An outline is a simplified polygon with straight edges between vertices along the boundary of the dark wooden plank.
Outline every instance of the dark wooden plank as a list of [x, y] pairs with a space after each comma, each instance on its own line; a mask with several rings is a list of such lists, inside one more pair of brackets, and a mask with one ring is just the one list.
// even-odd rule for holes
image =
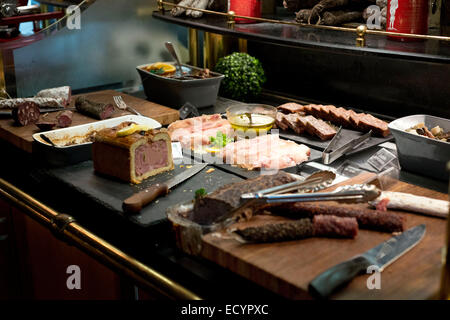
[[[105, 90], [96, 92], [88, 93], [83, 95], [88, 96], [91, 100], [104, 103], [112, 103], [114, 106], [113, 96], [117, 95], [121, 95], [126, 103], [145, 116], [152, 118], [164, 125], [166, 125], [179, 119], [179, 111], [148, 101], [112, 90]], [[15, 126], [12, 118], [2, 118], [0, 121], [0, 138], [5, 140], [11, 143], [15, 146], [31, 154], [32, 150], [33, 134], [39, 131], [35, 125], [30, 125], [23, 127]], [[99, 121], [76, 112], [74, 112], [72, 126], [73, 126]], [[126, 115], [131, 113], [117, 108], [114, 117]], [[52, 120], [57, 116], [58, 112], [48, 113], [45, 119]], [[74, 96], [69, 107], [73, 107], [76, 96]]]
[[[364, 252], [390, 238], [391, 234], [365, 230], [361, 230], [355, 240], [343, 239], [312, 238], [303, 240], [269, 244], [241, 244], [234, 240], [221, 239], [210, 234], [203, 237], [203, 247], [202, 256], [276, 293], [292, 299], [311, 298], [307, 292], [307, 286], [312, 279], [325, 270], [356, 255]], [[381, 276], [381, 290], [369, 290], [366, 285], [367, 280], [370, 275], [363, 275], [356, 278], [345, 288], [335, 294], [332, 298], [337, 299], [427, 299], [432, 297], [438, 292], [440, 280], [441, 260], [441, 250], [445, 243], [446, 221], [442, 219], [402, 212], [395, 212], [407, 218], [406, 227], [409, 228], [424, 223], [427, 228], [425, 237], [417, 246], [386, 269]], [[410, 193], [440, 199], [446, 199], [448, 195], [397, 181], [388, 190]], [[357, 183], [368, 180], [371, 176], [363, 176], [346, 183]]]

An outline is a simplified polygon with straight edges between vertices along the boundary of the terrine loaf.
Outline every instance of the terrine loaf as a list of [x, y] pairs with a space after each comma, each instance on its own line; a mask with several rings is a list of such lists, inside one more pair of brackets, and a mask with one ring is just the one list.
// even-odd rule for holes
[[139, 184], [145, 179], [149, 177], [174, 168], [173, 162], [170, 136], [165, 129], [153, 130], [129, 130], [130, 134], [123, 134], [124, 130], [128, 128], [134, 124], [130, 122], [125, 122], [115, 127], [103, 129], [96, 134], [93, 145], [92, 154], [95, 172], [115, 177], [128, 182]]

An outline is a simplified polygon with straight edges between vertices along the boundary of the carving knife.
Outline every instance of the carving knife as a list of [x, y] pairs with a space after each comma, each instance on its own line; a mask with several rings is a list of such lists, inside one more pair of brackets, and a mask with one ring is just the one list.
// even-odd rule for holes
[[167, 194], [171, 188], [188, 179], [198, 173], [208, 165], [207, 163], [203, 163], [199, 164], [195, 164], [190, 168], [185, 170], [174, 177], [164, 182], [155, 184], [139, 192], [124, 200], [122, 206], [124, 212], [131, 213], [136, 213], [140, 212], [142, 208], [158, 197]]
[[366, 273], [369, 266], [376, 266], [380, 273], [388, 266], [414, 247], [421, 241], [424, 236], [426, 228], [424, 223], [415, 227], [411, 228], [399, 235], [391, 238], [366, 252], [351, 259], [341, 263], [325, 271], [312, 280], [309, 286], [309, 291], [312, 296], [317, 298], [326, 299], [336, 290], [342, 287], [359, 274]]

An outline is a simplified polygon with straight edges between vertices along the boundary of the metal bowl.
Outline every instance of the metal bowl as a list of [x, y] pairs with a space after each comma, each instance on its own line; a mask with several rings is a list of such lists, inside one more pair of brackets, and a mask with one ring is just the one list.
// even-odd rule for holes
[[406, 130], [420, 123], [424, 123], [427, 128], [431, 128], [439, 125], [446, 132], [450, 131], [450, 120], [428, 115], [413, 115], [401, 118], [394, 121], [389, 124], [389, 128], [395, 139], [400, 164], [403, 169], [441, 180], [448, 180], [448, 174], [446, 171], [446, 164], [450, 159], [450, 143], [407, 132]]

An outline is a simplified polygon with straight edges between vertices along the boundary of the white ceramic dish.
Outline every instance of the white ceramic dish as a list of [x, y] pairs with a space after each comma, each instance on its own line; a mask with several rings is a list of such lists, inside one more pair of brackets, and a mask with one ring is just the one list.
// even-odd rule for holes
[[[160, 123], [154, 119], [142, 116], [132, 115], [128, 115], [110, 119], [98, 121], [87, 124], [37, 133], [33, 135], [34, 142], [33, 145], [33, 154], [44, 164], [55, 166], [60, 166], [73, 164], [91, 159], [91, 148], [92, 142], [86, 141], [86, 136], [93, 132], [106, 128], [113, 127], [123, 122], [130, 121], [140, 124], [149, 126], [151, 128], [156, 129], [161, 127]], [[41, 138], [42, 133], [57, 145], [53, 146]], [[66, 144], [70, 141], [74, 142], [69, 145]]]

